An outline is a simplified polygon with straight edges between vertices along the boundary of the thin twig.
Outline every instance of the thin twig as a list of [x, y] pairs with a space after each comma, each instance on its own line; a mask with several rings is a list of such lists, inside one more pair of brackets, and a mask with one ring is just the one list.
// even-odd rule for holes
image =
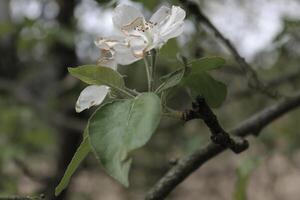
[[[146, 200], [159, 200], [163, 199], [179, 184], [189, 176], [193, 172], [203, 165], [206, 162], [217, 155], [225, 150], [226, 148], [222, 146], [210, 142], [202, 148], [196, 151], [191, 154], [180, 159], [177, 164], [166, 173], [155, 185], [148, 193], [146, 196]], [[266, 126], [272, 122], [279, 117], [292, 110], [300, 106], [300, 93], [299, 93], [293, 97], [288, 98], [259, 112], [243, 122], [235, 128], [228, 132], [232, 134], [240, 137], [244, 137], [248, 135], [258, 135], [261, 130]]]
[[250, 65], [239, 53], [230, 41], [230, 40], [225, 37], [203, 13], [196, 3], [192, 1], [188, 0], [180, 0], [183, 5], [189, 10], [191, 14], [195, 16], [198, 21], [205, 25], [210, 29], [212, 30], [215, 35], [228, 49], [238, 63], [242, 70], [245, 75], [247, 76], [248, 80], [248, 84], [250, 88], [258, 91], [272, 98], [278, 98], [284, 96], [280, 94], [279, 95], [278, 91], [272, 90], [270, 88], [266, 87], [264, 83], [261, 81], [256, 72]]
[[13, 160], [19, 168], [23, 173], [25, 175], [29, 178], [39, 183], [44, 183], [48, 181], [46, 177], [42, 177], [37, 175], [38, 174], [33, 173], [33, 171], [29, 168], [28, 167], [23, 161], [17, 158], [14, 158]]
[[156, 67], [157, 68], [156, 64], [158, 53], [158, 49], [156, 50], [157, 49], [153, 49], [153, 51], [152, 49], [150, 53], [151, 55], [151, 60], [152, 72], [151, 77], [152, 75], [152, 83], [151, 81], [152, 87], [151, 85], [152, 89], [156, 87], [155, 85], [156, 81], [156, 75], [157, 71]]
[[[292, 83], [299, 79], [300, 75], [300, 70], [296, 70], [296, 71], [285, 73], [287, 74], [282, 74], [277, 77], [273, 78], [274, 79], [266, 80], [265, 83], [265, 87], [268, 88], [274, 88], [280, 85], [288, 83]], [[234, 92], [233, 92], [231, 96], [231, 97], [235, 98], [244, 97], [248, 97], [252, 95], [254, 93], [250, 92], [252, 91], [246, 90], [239, 91], [241, 90]]]
[[124, 89], [128, 92], [135, 96], [138, 96], [140, 93], [135, 90], [125, 87]]

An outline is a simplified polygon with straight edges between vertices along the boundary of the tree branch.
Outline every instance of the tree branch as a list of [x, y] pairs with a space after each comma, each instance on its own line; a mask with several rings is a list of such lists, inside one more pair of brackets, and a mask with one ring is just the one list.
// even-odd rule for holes
[[[158, 200], [163, 199], [179, 184], [187, 177], [193, 172], [203, 165], [206, 162], [217, 155], [227, 149], [223, 146], [217, 145], [211, 142], [210, 142], [202, 148], [196, 151], [191, 154], [180, 159], [176, 165], [168, 171], [148, 193], [146, 196], [146, 200]], [[258, 135], [261, 130], [270, 123], [279, 117], [288, 112], [300, 106], [300, 93], [299, 93], [293, 97], [287, 98], [274, 105], [270, 106], [259, 112], [243, 122], [235, 128], [228, 132], [234, 135], [242, 137], [253, 134], [254, 135]]]
[[230, 149], [235, 153], [239, 153], [247, 149], [249, 145], [248, 141], [244, 139], [240, 140], [236, 140], [231, 137], [230, 136], [220, 125], [216, 115], [213, 112], [206, 102], [204, 98], [200, 96], [196, 97], [196, 101], [192, 103], [192, 109], [187, 111], [182, 114], [184, 121], [188, 121], [194, 119], [198, 119], [196, 118], [202, 119], [207, 126], [210, 130], [211, 134], [211, 139], [213, 143], [217, 144]]
[[188, 0], [180, 0], [181, 3], [189, 10], [192, 15], [196, 17], [197, 20], [208, 27], [215, 35], [227, 48], [233, 56], [241, 68], [241, 69], [248, 79], [248, 85], [251, 89], [256, 90], [272, 98], [278, 98], [284, 96], [280, 94], [279, 95], [278, 91], [272, 90], [270, 88], [266, 87], [264, 83], [261, 81], [256, 72], [245, 59], [239, 53], [229, 39], [226, 38], [217, 28], [203, 13], [196, 3], [192, 1]]
[[[23, 174], [32, 180], [36, 182], [41, 183], [43, 184], [47, 182], [49, 180], [45, 177], [41, 177], [38, 175], [34, 173], [33, 172], [23, 161], [17, 158], [14, 158], [13, 160], [18, 167], [22, 172]], [[1, 197], [0, 199], [1, 200]]]

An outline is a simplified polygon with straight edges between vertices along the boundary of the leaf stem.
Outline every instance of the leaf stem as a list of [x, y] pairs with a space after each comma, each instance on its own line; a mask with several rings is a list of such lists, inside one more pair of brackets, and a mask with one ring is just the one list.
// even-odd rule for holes
[[167, 111], [169, 112], [164, 112], [163, 115], [164, 116], [171, 118], [173, 118], [179, 120], [183, 120], [183, 112], [179, 111]]
[[155, 93], [158, 94], [161, 92], [161, 87], [162, 89], [165, 84], [165, 82], [163, 83], [159, 86], [156, 88]]
[[132, 95], [129, 91], [126, 91], [126, 89], [116, 88], [118, 87], [113, 87], [114, 89], [120, 92], [126, 96], [127, 97], [133, 98], [136, 96]]
[[140, 93], [135, 90], [133, 90], [129, 88], [125, 87], [124, 89], [128, 92], [135, 96], [139, 95]]
[[147, 54], [144, 58], [145, 67], [147, 76], [148, 88], [148, 92], [152, 91], [152, 80], [153, 82], [152, 78], [151, 74], [152, 74], [151, 66], [150, 66], [147, 58]]
[[151, 69], [152, 67], [151, 74], [152, 80], [151, 85], [152, 90], [155, 86], [156, 76], [156, 61], [158, 53], [158, 50], [154, 49], [152, 49], [150, 53], [151, 53]]
[[184, 112], [177, 110], [171, 108], [166, 105], [163, 106], [164, 113], [163, 111], [163, 116], [165, 116], [171, 118], [177, 119], [179, 120], [183, 120], [184, 118]]

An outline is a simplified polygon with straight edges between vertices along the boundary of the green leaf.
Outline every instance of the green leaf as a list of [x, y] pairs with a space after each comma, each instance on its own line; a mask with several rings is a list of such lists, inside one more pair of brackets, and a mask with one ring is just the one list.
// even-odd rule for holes
[[252, 172], [255, 170], [259, 163], [259, 160], [251, 158], [246, 160], [242, 163], [242, 165], [236, 170], [237, 178], [235, 185], [235, 190], [233, 194], [233, 199], [236, 200], [247, 200], [247, 188], [249, 181], [251, 177]]
[[106, 104], [97, 109], [91, 118], [88, 125], [90, 143], [93, 151], [107, 172], [109, 174], [114, 178], [127, 187], [129, 186], [128, 176], [132, 159], [129, 154], [134, 150], [141, 147], [146, 144], [156, 129], [160, 121], [161, 115], [161, 103], [159, 98], [153, 93], [144, 93], [133, 99], [121, 100]]
[[217, 69], [221, 67], [225, 64], [225, 60], [223, 58], [219, 57], [206, 57], [202, 58], [195, 60], [190, 63], [191, 67], [191, 73], [197, 73], [212, 70]]
[[88, 84], [99, 85], [105, 85], [114, 88], [124, 88], [124, 81], [122, 77], [119, 73], [112, 69], [107, 67], [103, 67], [96, 65], [84, 65], [74, 68], [68, 68], [69, 71], [71, 75], [75, 77]]
[[225, 84], [216, 80], [207, 73], [205, 72], [200, 72], [202, 73], [190, 74], [188, 77], [184, 78], [183, 84], [190, 89], [192, 97], [194, 98], [199, 95], [202, 95], [206, 100], [210, 107], [219, 107], [225, 99], [227, 94], [227, 88]]
[[158, 94], [165, 90], [166, 90], [175, 86], [179, 84], [184, 76], [185, 72], [185, 68], [181, 68], [161, 78], [164, 82], [156, 89], [156, 93]]
[[85, 136], [83, 140], [73, 157], [64, 174], [64, 175], [59, 184], [55, 189], [55, 195], [57, 196], [66, 188], [70, 181], [71, 176], [72, 176], [80, 164], [86, 157], [90, 151], [90, 147], [88, 139], [87, 135], [87, 128], [83, 136]]

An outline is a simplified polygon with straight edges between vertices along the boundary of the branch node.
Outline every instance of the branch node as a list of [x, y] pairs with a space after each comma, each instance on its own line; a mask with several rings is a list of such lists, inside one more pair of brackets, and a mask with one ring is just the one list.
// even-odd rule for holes
[[230, 148], [234, 153], [238, 154], [248, 149], [249, 148], [249, 144], [248, 140], [245, 139], [241, 137], [237, 137], [233, 139], [237, 139], [235, 141], [235, 144]]
[[196, 101], [192, 103], [192, 109], [190, 110], [186, 110], [183, 115], [184, 120], [187, 121], [189, 120], [199, 118], [197, 119], [202, 119], [207, 126], [210, 130], [212, 135], [211, 134], [211, 138], [212, 142], [225, 148], [229, 148], [230, 149], [235, 153], [239, 153], [247, 149], [249, 145], [248, 141], [244, 139], [240, 141], [235, 140], [232, 138], [230, 136], [220, 125], [216, 116], [206, 102], [204, 97], [200, 96], [196, 96]]
[[171, 158], [169, 161], [169, 165], [172, 166], [178, 165], [177, 164], [179, 159], [177, 158]]

